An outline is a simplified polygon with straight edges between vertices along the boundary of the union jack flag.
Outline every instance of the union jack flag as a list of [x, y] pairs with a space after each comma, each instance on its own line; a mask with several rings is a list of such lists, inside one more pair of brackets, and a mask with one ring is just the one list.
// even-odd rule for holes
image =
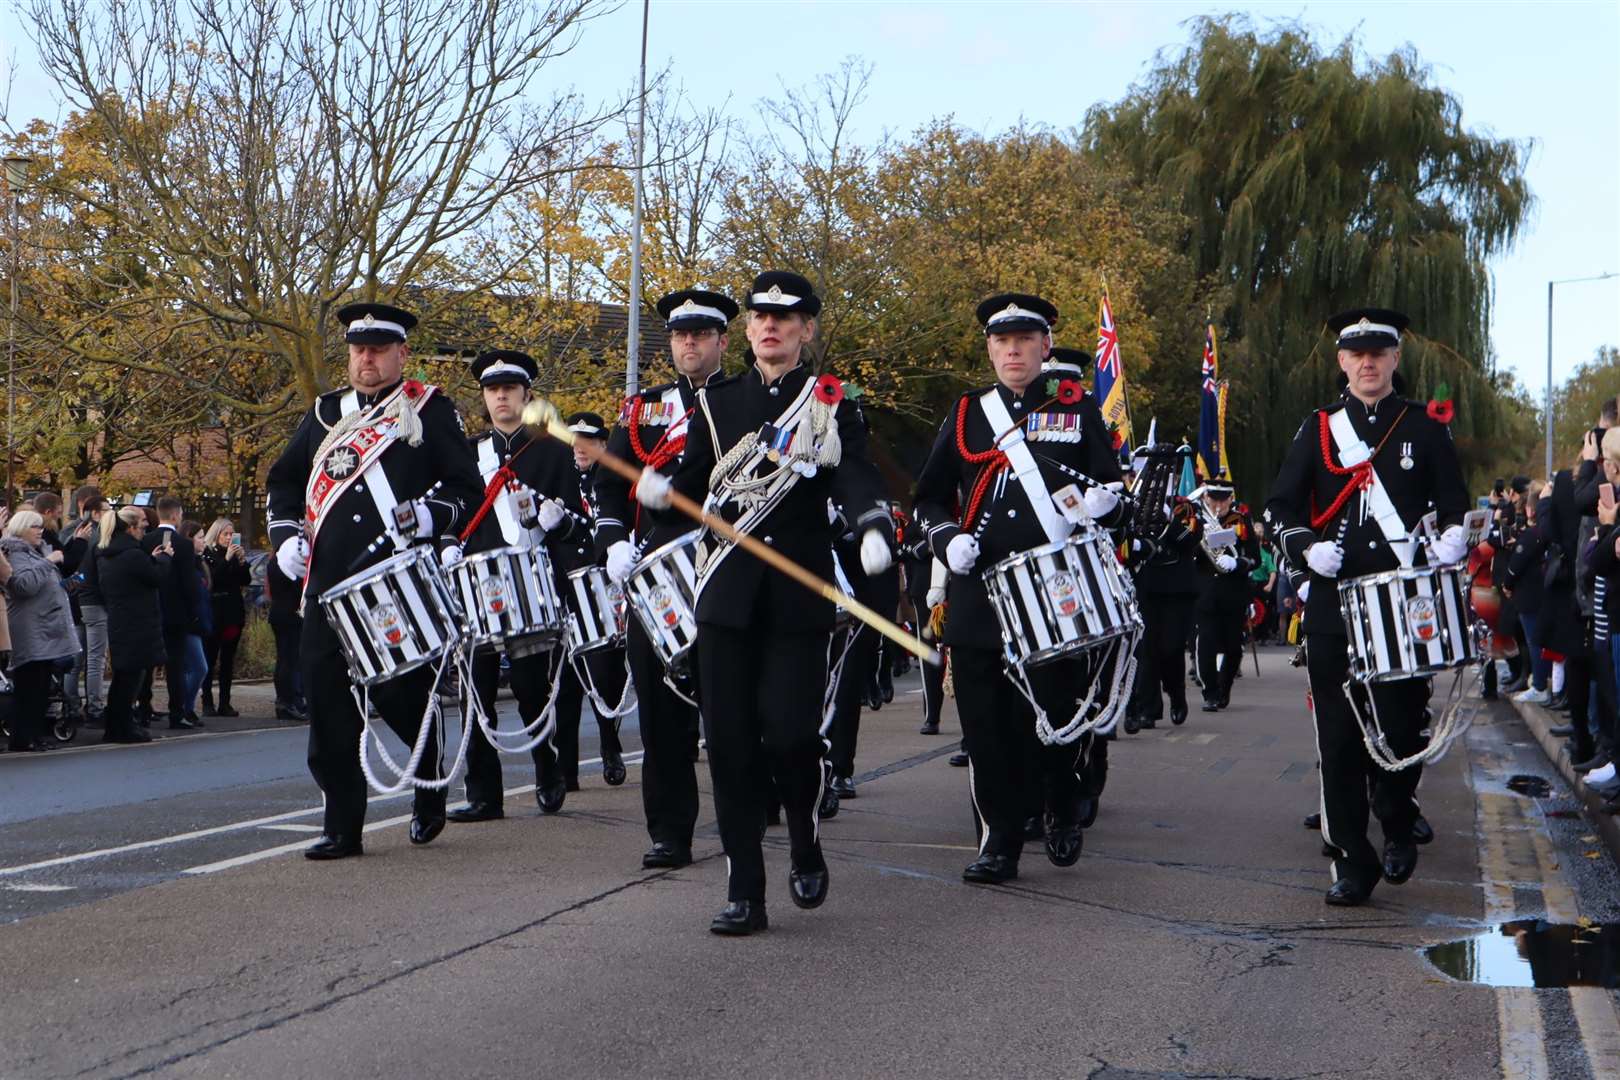
[[1106, 289], [1101, 300], [1099, 318], [1099, 338], [1096, 351], [1095, 391], [1100, 402], [1105, 424], [1116, 426], [1125, 447], [1131, 446], [1131, 430], [1126, 401], [1126, 386], [1116, 329]]

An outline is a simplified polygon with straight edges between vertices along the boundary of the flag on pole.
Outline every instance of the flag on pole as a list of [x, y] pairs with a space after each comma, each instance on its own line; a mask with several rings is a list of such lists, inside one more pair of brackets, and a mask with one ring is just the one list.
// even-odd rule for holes
[[1099, 338], [1096, 351], [1095, 392], [1100, 402], [1105, 426], [1116, 429], [1122, 438], [1124, 447], [1129, 448], [1132, 444], [1132, 435], [1126, 400], [1126, 381], [1122, 366], [1118, 338], [1105, 285], [1101, 301], [1099, 319]]
[[1200, 476], [1207, 479], [1220, 473], [1224, 464], [1224, 448], [1222, 444], [1220, 417], [1220, 392], [1218, 382], [1218, 357], [1213, 326], [1206, 325], [1206, 337], [1201, 366], [1201, 403], [1199, 427], [1196, 450], [1197, 464]]
[[1193, 464], [1193, 454], [1190, 447], [1183, 441], [1178, 451], [1181, 455], [1182, 466], [1179, 480], [1177, 494], [1182, 497], [1188, 497], [1198, 487], [1198, 483]]

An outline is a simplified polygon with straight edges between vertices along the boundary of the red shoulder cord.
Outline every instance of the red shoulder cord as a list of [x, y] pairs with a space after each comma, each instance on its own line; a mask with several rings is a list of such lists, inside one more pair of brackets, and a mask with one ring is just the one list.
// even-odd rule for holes
[[478, 509], [458, 538], [460, 544], [465, 544], [489, 513], [496, 499], [503, 490], [517, 485], [518, 478], [512, 467], [513, 462], [537, 440], [531, 439], [516, 451], [492, 476], [486, 488], [483, 499]]
[[971, 529], [990, 481], [1010, 466], [1007, 454], [994, 444], [988, 451], [975, 453], [968, 450], [965, 438], [965, 418], [971, 400], [965, 397], [959, 402], [955, 432], [957, 452], [965, 463], [982, 465], [976, 479], [966, 510], [961, 519], [961, 527], [965, 530]]
[[[642, 398], [638, 395], [626, 401], [629, 406], [629, 414], [627, 420], [628, 434], [632, 450], [638, 461], [644, 465], [659, 470], [682, 453], [686, 442], [685, 428], [679, 438], [671, 439], [669, 434], [684, 421], [689, 419], [695, 409], [689, 408], [679, 421], [671, 424], [650, 452], [645, 449], [639, 431], [640, 423], [639, 418], [643, 404]], [[636, 485], [632, 485], [630, 496], [634, 499]], [[639, 504], [636, 515], [639, 521]]]
[[[1329, 425], [1326, 413], [1318, 413], [1319, 444], [1324, 465], [1331, 474], [1351, 477], [1333, 501], [1324, 512], [1310, 516], [1313, 530], [1320, 531], [1338, 512], [1354, 492], [1371, 486], [1373, 479], [1373, 463], [1409, 409], [1404, 407], [1367, 460], [1355, 466], [1347, 467], [1335, 465], [1332, 459]], [[1311, 500], [1314, 507], [1314, 491]]]

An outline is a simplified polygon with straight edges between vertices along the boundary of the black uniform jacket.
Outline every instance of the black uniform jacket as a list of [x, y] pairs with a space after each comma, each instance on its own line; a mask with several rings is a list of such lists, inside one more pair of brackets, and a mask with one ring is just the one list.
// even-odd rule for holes
[[[483, 492], [479, 471], [454, 402], [438, 391], [419, 412], [423, 433], [421, 445], [412, 448], [401, 437], [385, 450], [374, 467], [384, 471], [395, 498], [402, 502], [422, 497], [436, 482], [442, 484], [429, 502], [435, 538], [454, 536], [478, 506]], [[349, 407], [369, 408], [394, 390], [392, 386], [375, 395], [361, 395], [344, 388], [322, 395], [304, 418], [268, 474], [268, 534], [272, 551], [303, 530], [306, 486], [321, 442]], [[393, 554], [392, 545], [385, 545], [356, 566], [356, 561], [387, 528], [363, 476], [335, 499], [313, 548], [306, 593], [312, 599], [354, 573]]]
[[[1372, 465], [1409, 533], [1430, 509], [1437, 511], [1439, 529], [1459, 524], [1471, 506], [1449, 428], [1427, 416], [1424, 404], [1391, 393], [1370, 408], [1347, 393], [1339, 402], [1311, 413], [1299, 430], [1271, 490], [1265, 513], [1289, 561], [1306, 568], [1305, 549], [1319, 540], [1334, 541], [1347, 514], [1350, 522], [1343, 539], [1344, 557], [1338, 580], [1395, 569], [1400, 563], [1370, 511], [1361, 522], [1360, 492], [1351, 495], [1337, 514], [1318, 532], [1312, 525], [1312, 515], [1325, 512], [1352, 478], [1332, 472], [1323, 459], [1319, 428], [1334, 411], [1346, 410], [1357, 435], [1375, 455]], [[1312, 573], [1303, 626], [1307, 633], [1345, 634], [1336, 581]], [[1329, 432], [1329, 452], [1334, 467], [1341, 465]]]
[[[753, 530], [756, 537], [826, 581], [834, 580], [832, 544], [841, 527], [829, 523], [828, 499], [844, 507], [858, 536], [877, 526], [888, 537], [893, 531], [880, 475], [866, 455], [867, 425], [856, 402], [845, 397], [836, 407], [835, 418], [842, 448], [840, 464], [800, 478], [770, 514]], [[711, 381], [698, 392], [708, 405], [693, 412], [685, 452], [672, 481], [677, 490], [701, 503], [709, 491], [709, 475], [718, 459], [745, 437], [753, 437], [788, 408], [814, 374], [802, 363], [768, 385], [757, 365], [724, 382]], [[742, 550], [731, 551], [707, 582], [698, 603], [697, 621], [739, 629], [757, 627], [796, 632], [830, 632], [834, 619], [834, 605]], [[737, 507], [728, 503], [718, 509], [729, 521], [738, 516]]]
[[[627, 399], [607, 443], [608, 452], [643, 468], [657, 459], [659, 473], [673, 477], [682, 459], [690, 417], [696, 405], [697, 390], [684, 374], [674, 382], [650, 387]], [[631, 483], [609, 470], [601, 470], [596, 478], [597, 542], [601, 555], [617, 541], [632, 541], [645, 554], [699, 526], [674, 508], [658, 511], [643, 507], [631, 497]], [[633, 415], [636, 419], [633, 439], [630, 421]]]
[[[981, 554], [970, 575], [949, 574], [945, 644], [985, 648], [1001, 647], [1001, 631], [987, 596], [981, 573], [1003, 559], [1050, 542], [1023, 488], [1009, 469], [989, 484], [977, 513], [989, 518], [978, 538]], [[967, 509], [981, 466], [964, 459], [958, 445], [958, 416], [963, 402], [967, 403], [961, 435], [969, 455], [989, 451], [995, 435], [978, 401], [988, 387], [964, 393], [949, 410], [915, 488], [914, 520], [927, 536], [932, 553], [943, 562], [950, 542], [963, 531], [957, 515]], [[1048, 492], [1077, 483], [1076, 473], [1103, 484], [1121, 479], [1121, 473], [1094, 397], [1088, 394], [1072, 404], [1051, 403], [1040, 408], [1041, 417], [1072, 416], [1074, 421], [1059, 421], [1063, 436], [1079, 435], [1078, 441], [1026, 439]], [[1044, 376], [1019, 396], [999, 383], [995, 387], [1011, 419], [1027, 426], [1032, 411], [1047, 399]], [[1123, 503], [1100, 522], [1109, 527], [1123, 517]]]
[[1224, 573], [1205, 558], [1205, 576], [1201, 585], [1196, 610], [1227, 615], [1238, 615], [1246, 613], [1253, 594], [1251, 572], [1260, 562], [1259, 545], [1253, 525], [1246, 514], [1232, 510], [1221, 519], [1221, 527], [1231, 529], [1238, 534], [1236, 544], [1223, 550], [1237, 559], [1237, 566], [1232, 570]]
[[582, 472], [574, 464], [570, 455], [569, 465], [572, 492], [562, 498], [570, 520], [548, 535], [548, 545], [561, 573], [566, 573], [579, 568], [598, 564], [599, 560], [594, 534], [597, 511], [596, 483], [606, 471], [594, 464]]
[[[569, 513], [563, 523], [545, 535], [545, 545], [559, 576], [575, 564], [564, 565], [582, 535], [589, 544], [589, 523], [580, 511], [580, 501], [572, 452], [564, 443], [549, 437], [534, 437], [526, 426], [508, 435], [494, 428], [472, 440], [473, 452], [486, 490], [495, 469], [486, 469], [490, 461], [498, 468], [509, 464], [520, 483], [534, 491], [537, 500], [558, 499]], [[502, 530], [498, 516], [493, 506], [466, 545], [469, 555], [511, 545]], [[481, 498], [470, 506], [469, 515], [474, 515], [483, 502]]]
[[1142, 594], [1176, 596], [1191, 600], [1199, 593], [1202, 582], [1200, 540], [1203, 533], [1202, 518], [1186, 499], [1179, 498], [1174, 501], [1173, 514], [1156, 543], [1145, 558], [1134, 553], [1130, 567], [1137, 592]]

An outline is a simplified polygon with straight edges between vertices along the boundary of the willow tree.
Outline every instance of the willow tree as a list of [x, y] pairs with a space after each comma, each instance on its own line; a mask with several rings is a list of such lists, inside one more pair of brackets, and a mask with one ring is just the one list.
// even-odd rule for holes
[[1191, 220], [1183, 241], [1199, 272], [1229, 289], [1230, 300], [1218, 319], [1224, 337], [1223, 370], [1235, 386], [1232, 415], [1241, 419], [1244, 439], [1231, 441], [1230, 458], [1249, 498], [1262, 496], [1303, 413], [1333, 395], [1337, 372], [1323, 320], [1337, 309], [1364, 304], [1396, 307], [1412, 315], [1414, 332], [1404, 355], [1412, 395], [1425, 397], [1446, 381], [1459, 399], [1453, 431], [1475, 477], [1489, 469], [1496, 441], [1526, 425], [1521, 402], [1503, 392], [1489, 359], [1490, 260], [1510, 248], [1533, 203], [1523, 172], [1528, 145], [1465, 129], [1459, 99], [1439, 85], [1410, 45], [1382, 59], [1366, 57], [1351, 37], [1327, 51], [1297, 24], [1258, 31], [1242, 17], [1197, 20], [1189, 47], [1159, 63], [1123, 100], [1091, 109], [1084, 126], [1087, 148], [1157, 190]]

